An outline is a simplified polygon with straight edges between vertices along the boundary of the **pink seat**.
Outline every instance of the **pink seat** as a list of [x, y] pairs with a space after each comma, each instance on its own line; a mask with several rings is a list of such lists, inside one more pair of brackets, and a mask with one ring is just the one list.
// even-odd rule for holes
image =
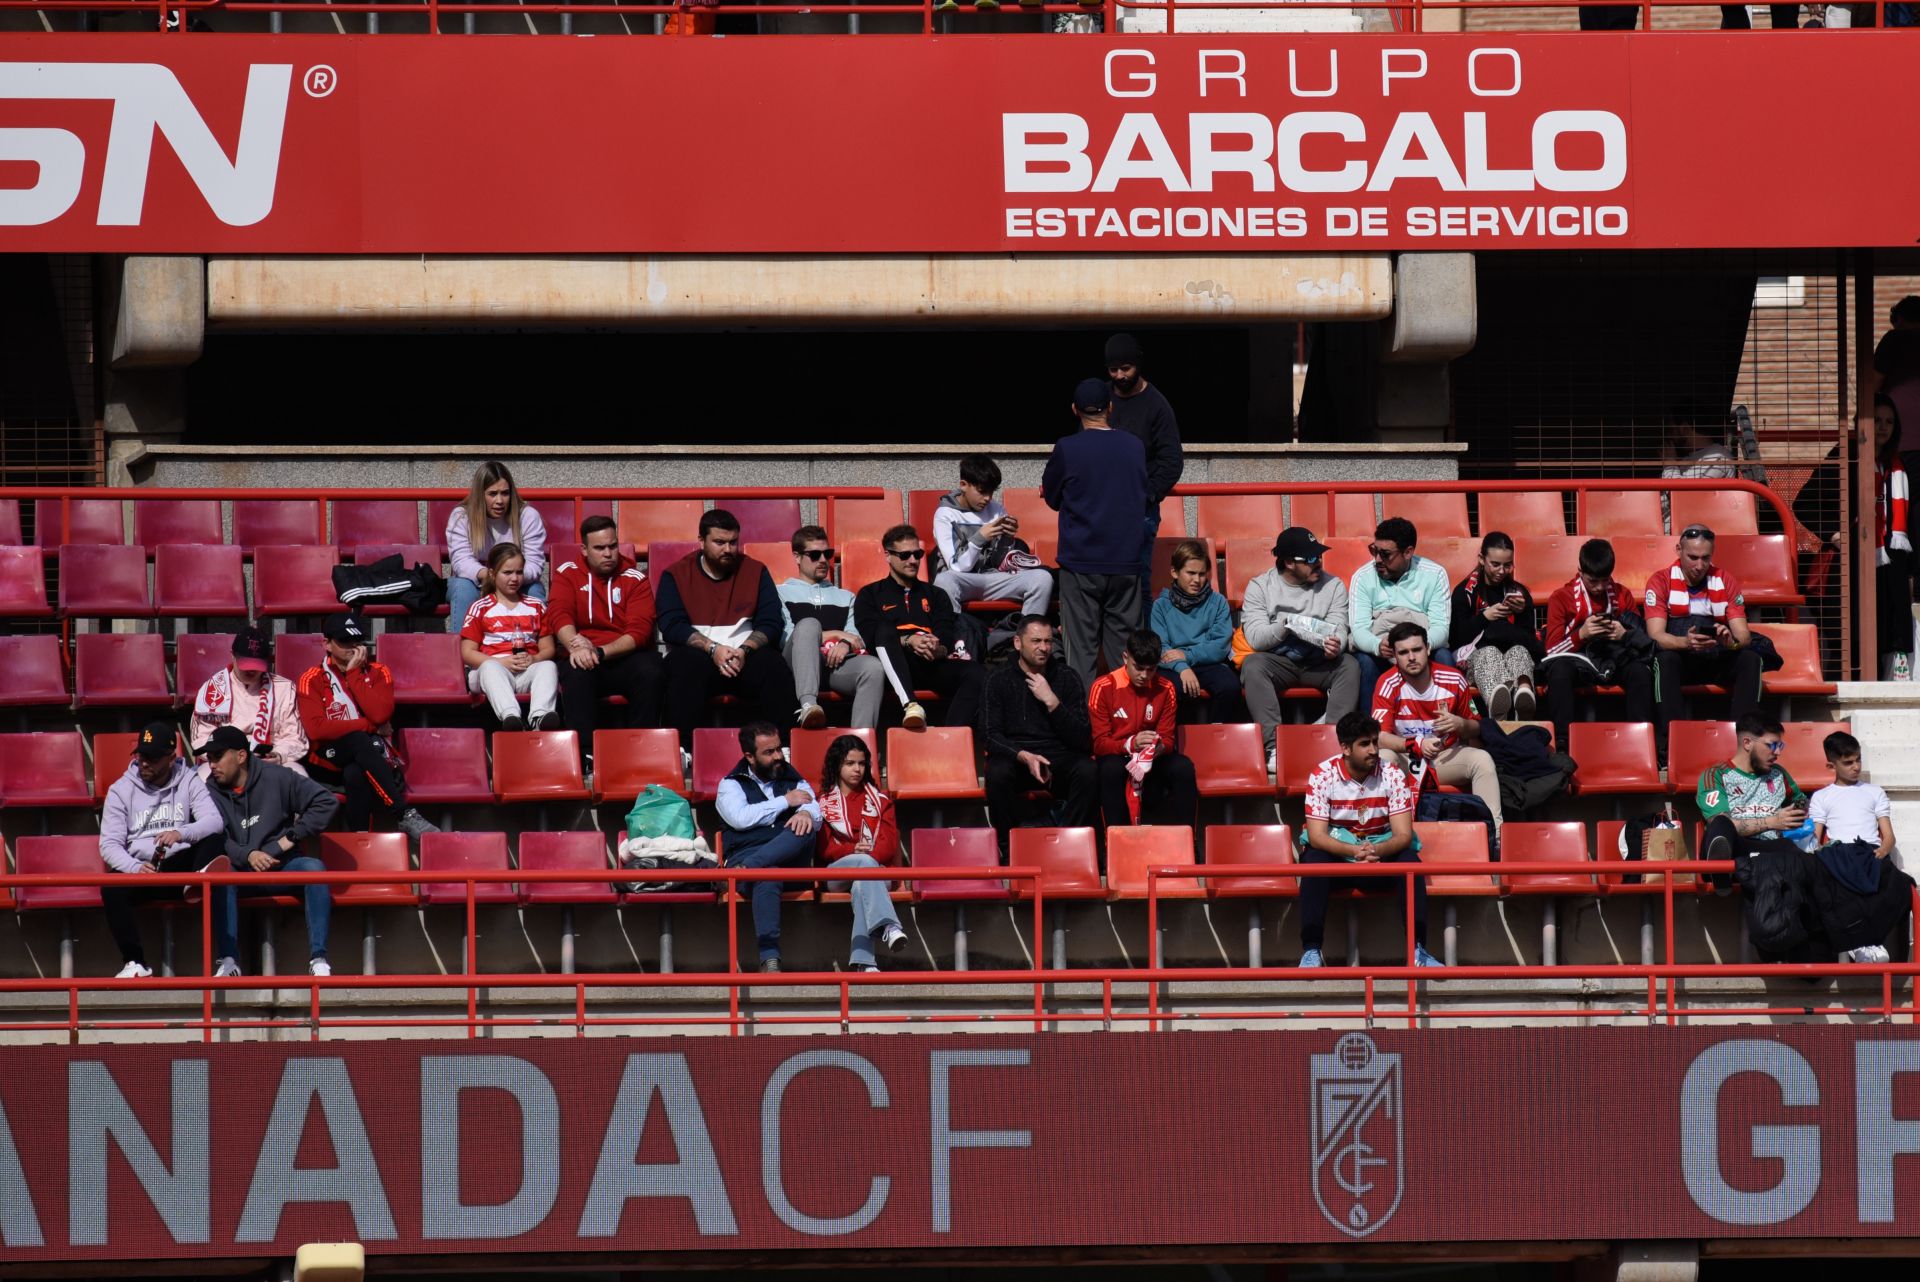
[[171, 707], [174, 698], [168, 687], [163, 639], [157, 634], [120, 634], [98, 633], [79, 635], [75, 641], [75, 707]]
[[162, 544], [155, 551], [154, 586], [156, 613], [163, 617], [248, 617], [241, 548], [233, 545]]
[[741, 524], [741, 537], [744, 542], [761, 541], [786, 541], [801, 523], [799, 499], [755, 499], [751, 498], [729, 499], [722, 497], [716, 501], [716, 506], [733, 513]]
[[696, 540], [681, 540], [655, 539], [649, 547], [647, 573], [655, 585], [656, 594], [659, 578], [671, 567], [685, 557], [697, 550], [700, 545]]
[[423, 564], [441, 574], [446, 558], [446, 548], [440, 544], [411, 544], [365, 544], [342, 550], [356, 564], [369, 565], [394, 554], [400, 555], [404, 566], [411, 568], [417, 564]]
[[254, 597], [256, 614], [263, 617], [329, 614], [342, 608], [333, 584], [332, 571], [338, 563], [338, 550], [330, 545], [317, 546], [276, 545], [257, 547], [254, 552]]
[[154, 613], [149, 594], [146, 551], [143, 547], [118, 545], [63, 545], [60, 550], [59, 601], [62, 613], [77, 617], [150, 617]]
[[281, 633], [276, 637], [275, 654], [275, 671], [297, 684], [304, 673], [322, 664], [325, 660], [325, 640], [318, 633]]
[[[85, 836], [21, 836], [15, 844], [15, 871], [20, 874], [67, 874], [96, 875], [108, 872], [101, 855], [97, 838]], [[23, 911], [53, 909], [98, 908], [101, 904], [99, 887], [23, 886], [15, 888], [16, 906]]]
[[[519, 867], [522, 872], [563, 870], [604, 871], [610, 868], [606, 837], [595, 831], [522, 831], [519, 844]], [[523, 900], [527, 903], [614, 903], [618, 897], [610, 881], [523, 883]]]
[[12, 545], [0, 546], [0, 617], [22, 618], [49, 617], [53, 612], [47, 601], [44, 560], [40, 548]]
[[234, 542], [251, 554], [257, 546], [319, 545], [326, 542], [324, 513], [320, 501], [310, 499], [267, 499], [263, 500], [235, 500], [233, 504]]
[[530, 499], [525, 502], [543, 518], [547, 540], [547, 556], [550, 564], [564, 559], [567, 551], [580, 545], [579, 525], [589, 517], [597, 515], [613, 516], [613, 501], [609, 499], [585, 499], [580, 501], [577, 518], [574, 499]]
[[475, 699], [468, 687], [457, 635], [442, 633], [386, 633], [377, 640], [376, 658], [390, 669], [394, 680], [396, 700], [400, 705], [471, 705]]
[[737, 728], [697, 727], [694, 732], [690, 799], [697, 803], [712, 802], [715, 798], [718, 784], [742, 759]]
[[497, 801], [489, 777], [484, 731], [477, 728], [429, 727], [408, 727], [397, 731], [396, 742], [407, 761], [406, 779], [409, 802], [431, 805], [489, 805]]
[[168, 544], [218, 544], [226, 542], [219, 500], [156, 499], [134, 501], [134, 543], [150, 548]]
[[[188, 634], [178, 636], [175, 645], [175, 704], [180, 707], [191, 707], [200, 687], [215, 673], [225, 669], [232, 659], [232, 637], [222, 634]], [[282, 673], [297, 682], [298, 673]], [[284, 658], [284, 649], [276, 652], [276, 659]]]
[[[504, 832], [428, 832], [420, 840], [420, 872], [511, 872], [507, 840]], [[424, 883], [420, 885], [422, 903], [428, 904], [465, 904], [467, 896], [466, 885], [452, 882]], [[476, 883], [473, 900], [479, 904], [510, 904], [519, 901], [519, 886], [510, 882]]]
[[35, 542], [42, 547], [57, 547], [63, 544], [122, 544], [126, 542], [122, 504], [119, 499], [90, 499], [77, 498], [66, 501], [64, 512], [62, 500], [35, 500]]
[[0, 734], [0, 808], [29, 809], [36, 807], [93, 807], [95, 794], [88, 785], [82, 736], [74, 731], [34, 733]]
[[[911, 834], [911, 864], [916, 869], [957, 868], [993, 869], [1000, 865], [997, 841], [992, 828], [919, 828]], [[1007, 884], [1003, 879], [983, 877], [977, 879], [917, 880], [909, 882], [912, 900], [917, 902], [934, 900], [999, 901], [1009, 899]]]
[[0, 707], [66, 706], [69, 702], [60, 639], [50, 634], [19, 636], [0, 636], [0, 672], [5, 672], [5, 681], [0, 683]]
[[[333, 544], [341, 549], [371, 544], [391, 544], [408, 545], [420, 543], [421, 531], [418, 504], [415, 500], [375, 500], [335, 500], [333, 504]], [[429, 538], [437, 538], [440, 532], [434, 530]]]
[[25, 543], [18, 499], [0, 499], [0, 546], [17, 546]]

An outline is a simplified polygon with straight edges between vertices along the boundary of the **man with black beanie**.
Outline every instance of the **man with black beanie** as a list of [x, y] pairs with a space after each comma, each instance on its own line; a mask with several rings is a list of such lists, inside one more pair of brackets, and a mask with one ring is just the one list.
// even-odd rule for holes
[[1144, 349], [1132, 334], [1120, 333], [1108, 338], [1105, 348], [1105, 365], [1111, 392], [1110, 425], [1137, 437], [1145, 448], [1147, 458], [1149, 507], [1144, 519], [1141, 571], [1143, 608], [1150, 609], [1153, 594], [1149, 588], [1154, 542], [1160, 523], [1160, 505], [1180, 479], [1183, 471], [1183, 454], [1176, 417], [1167, 399], [1139, 373]]

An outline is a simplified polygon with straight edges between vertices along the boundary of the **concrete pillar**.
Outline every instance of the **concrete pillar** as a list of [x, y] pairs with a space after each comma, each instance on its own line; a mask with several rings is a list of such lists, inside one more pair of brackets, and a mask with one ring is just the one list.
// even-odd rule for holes
[[206, 319], [206, 277], [204, 260], [196, 256], [127, 256], [114, 283], [114, 333], [102, 418], [107, 441], [107, 481], [111, 486], [137, 483], [136, 469], [149, 442], [178, 440], [185, 430], [185, 368], [199, 358], [203, 348]]
[[1477, 336], [1477, 299], [1474, 256], [1470, 254], [1401, 254], [1395, 261], [1394, 314], [1380, 325], [1380, 346], [1375, 399], [1377, 438], [1386, 441], [1428, 441], [1442, 439], [1452, 420], [1448, 363], [1472, 349]]

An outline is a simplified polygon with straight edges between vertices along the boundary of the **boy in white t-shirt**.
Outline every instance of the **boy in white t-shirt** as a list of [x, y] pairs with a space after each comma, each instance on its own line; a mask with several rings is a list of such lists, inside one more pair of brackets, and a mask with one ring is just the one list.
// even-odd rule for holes
[[[1861, 894], [1867, 893], [1867, 884], [1883, 883], [1888, 874], [1874, 863], [1887, 860], [1894, 847], [1890, 800], [1882, 787], [1862, 780], [1862, 751], [1858, 740], [1846, 732], [1834, 732], [1823, 740], [1825, 756], [1835, 773], [1836, 782], [1815, 792], [1809, 804], [1808, 817], [1814, 827], [1814, 841], [1822, 860], [1840, 883]], [[1880, 963], [1890, 960], [1884, 945], [1870, 943], [1847, 950], [1843, 955], [1852, 961]]]

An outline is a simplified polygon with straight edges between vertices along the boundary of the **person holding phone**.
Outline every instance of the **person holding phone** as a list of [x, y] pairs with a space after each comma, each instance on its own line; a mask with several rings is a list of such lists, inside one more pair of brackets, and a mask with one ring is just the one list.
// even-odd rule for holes
[[1737, 721], [1760, 712], [1764, 659], [1752, 646], [1742, 587], [1736, 578], [1714, 563], [1715, 533], [1698, 523], [1683, 530], [1676, 543], [1677, 561], [1649, 577], [1644, 596], [1646, 630], [1656, 647], [1658, 701], [1655, 707], [1656, 738], [1664, 746], [1669, 725], [1689, 713], [1684, 685], [1717, 684], [1729, 690], [1732, 719]]
[[1027, 795], [1036, 790], [1050, 793], [1053, 804], [1051, 824], [1063, 827], [1092, 826], [1098, 802], [1098, 774], [1092, 754], [1093, 742], [1087, 689], [1069, 666], [1055, 661], [1054, 626], [1044, 617], [1028, 615], [1016, 618], [1014, 644], [1017, 661], [995, 668], [985, 684], [983, 726], [988, 758], [985, 776], [987, 808], [1003, 862], [1008, 858], [1010, 829], [1029, 815]]
[[1533, 670], [1545, 653], [1534, 620], [1534, 601], [1528, 588], [1516, 579], [1514, 543], [1506, 533], [1495, 531], [1484, 536], [1477, 565], [1455, 589], [1452, 604], [1452, 627], [1456, 662], [1467, 669], [1495, 721], [1534, 719], [1538, 707]]
[[[1750, 857], [1771, 852], [1799, 853], [1786, 836], [1808, 823], [1808, 798], [1777, 759], [1785, 747], [1783, 725], [1774, 719], [1750, 712], [1736, 720], [1736, 748], [1730, 759], [1707, 768], [1701, 773], [1696, 792], [1697, 806], [1705, 824], [1702, 860], [1739, 860], [1731, 880], [1745, 886]], [[1709, 874], [1708, 880], [1719, 889], [1729, 885], [1728, 873]]]

